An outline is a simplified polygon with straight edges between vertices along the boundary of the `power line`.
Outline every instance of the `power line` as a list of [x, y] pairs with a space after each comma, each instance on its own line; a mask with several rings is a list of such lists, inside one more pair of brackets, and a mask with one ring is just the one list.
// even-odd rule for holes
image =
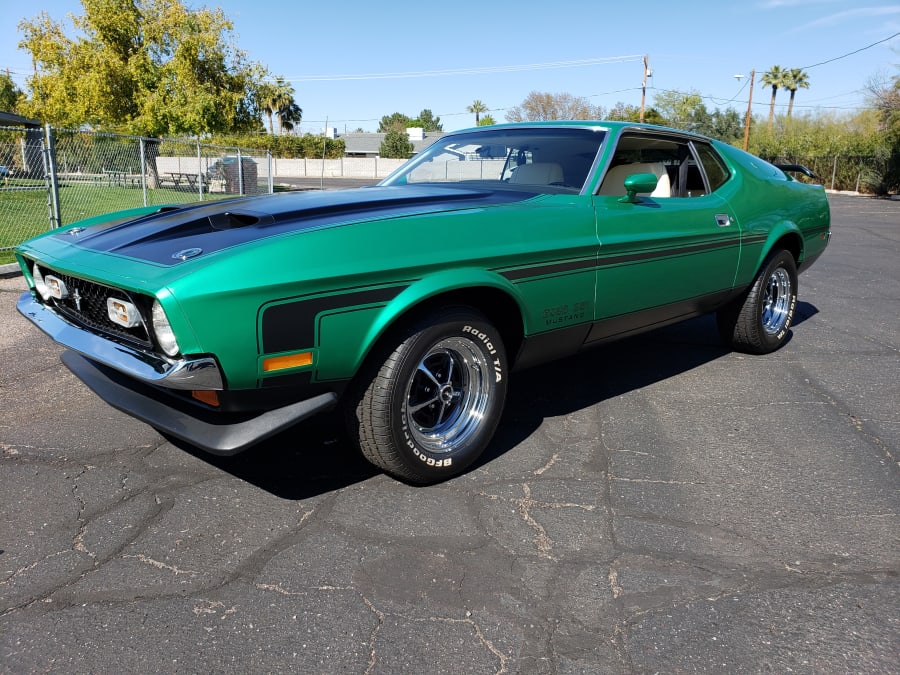
[[642, 55], [624, 55], [620, 56], [587, 59], [503, 66], [494, 66], [470, 68], [404, 72], [359, 74], [288, 76], [283, 79], [293, 82], [339, 81], [356, 80], [400, 79], [413, 78], [517, 72], [588, 66], [630, 62], [641, 59]]
[[895, 33], [895, 34], [866, 46], [842, 55], [814, 64], [802, 67], [801, 70], [806, 70], [833, 62], [850, 56], [866, 50], [879, 44], [889, 41], [898, 36], [900, 36], [900, 32]]

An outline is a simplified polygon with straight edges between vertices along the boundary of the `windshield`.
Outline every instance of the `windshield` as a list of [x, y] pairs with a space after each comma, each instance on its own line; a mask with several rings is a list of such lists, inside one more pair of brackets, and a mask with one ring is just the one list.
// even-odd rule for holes
[[427, 183], [460, 184], [477, 187], [518, 189], [538, 193], [577, 193], [581, 191], [605, 135], [604, 131], [574, 127], [525, 127], [514, 129], [488, 129], [449, 135], [438, 140], [384, 180], [381, 185], [394, 185]]

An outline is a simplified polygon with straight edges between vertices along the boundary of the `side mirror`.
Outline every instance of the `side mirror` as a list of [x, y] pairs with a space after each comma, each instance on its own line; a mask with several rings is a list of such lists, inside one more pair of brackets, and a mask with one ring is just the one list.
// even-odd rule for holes
[[631, 174], [627, 176], [624, 182], [624, 186], [626, 190], [626, 195], [617, 200], [624, 203], [639, 203], [637, 193], [651, 193], [657, 188], [658, 179], [656, 175], [651, 173], [641, 173], [637, 174]]

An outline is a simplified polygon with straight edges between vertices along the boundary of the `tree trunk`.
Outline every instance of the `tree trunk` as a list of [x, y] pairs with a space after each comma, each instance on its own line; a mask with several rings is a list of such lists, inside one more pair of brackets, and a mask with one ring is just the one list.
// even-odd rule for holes
[[157, 164], [157, 159], [159, 156], [159, 150], [160, 140], [156, 138], [147, 138], [145, 141], [145, 157], [146, 165], [147, 189], [157, 189], [160, 185], [159, 170]]
[[771, 99], [769, 115], [768, 120], [768, 125], [771, 129], [774, 117], [774, 111], [775, 103], [776, 99], [777, 87], [773, 86], [772, 89], [772, 95]]

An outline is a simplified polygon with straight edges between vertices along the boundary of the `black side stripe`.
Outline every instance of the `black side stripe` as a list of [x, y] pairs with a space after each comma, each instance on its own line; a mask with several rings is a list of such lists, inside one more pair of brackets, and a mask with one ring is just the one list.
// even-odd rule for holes
[[673, 250], [672, 248], [618, 255], [601, 256], [598, 262], [599, 267], [614, 265], [623, 263], [647, 261], [662, 258], [737, 247], [740, 243], [737, 239], [727, 240], [679, 247]]
[[623, 254], [602, 255], [602, 246], [600, 257], [580, 260], [562, 261], [498, 272], [505, 278], [512, 281], [582, 270], [599, 269], [609, 266], [625, 263], [648, 261], [660, 258], [731, 248], [739, 246], [741, 242], [735, 238], [725, 241], [719, 241], [680, 247]]
[[593, 269], [597, 266], [595, 257], [582, 260], [573, 260], [556, 262], [532, 267], [502, 271], [501, 270], [500, 275], [511, 281], [538, 276], [561, 274], [576, 271]]
[[386, 303], [398, 296], [408, 286], [404, 285], [384, 288], [363, 290], [324, 297], [297, 300], [267, 307], [262, 314], [262, 353], [273, 353], [298, 350], [313, 347], [315, 338], [315, 318], [319, 313], [342, 308], [348, 308], [364, 305]]

